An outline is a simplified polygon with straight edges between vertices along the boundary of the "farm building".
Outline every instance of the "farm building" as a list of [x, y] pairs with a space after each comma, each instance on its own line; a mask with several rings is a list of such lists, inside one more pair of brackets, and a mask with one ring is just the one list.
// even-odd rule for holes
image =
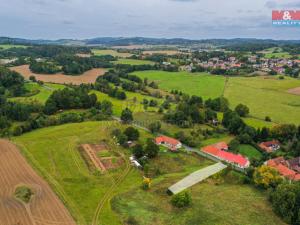
[[235, 154], [230, 152], [227, 152], [228, 148], [228, 146], [225, 142], [221, 142], [216, 144], [208, 146], [207, 146], [203, 148], [202, 149], [203, 152], [212, 156], [218, 159], [234, 165], [238, 167], [243, 169], [249, 167], [250, 163], [250, 161], [245, 157], [239, 154]]
[[263, 142], [259, 144], [259, 147], [263, 150], [268, 153], [271, 153], [276, 151], [280, 149], [280, 145], [279, 141], [276, 140], [272, 140], [274, 141]]
[[282, 157], [277, 157], [277, 158], [269, 160], [265, 163], [267, 165], [275, 169], [284, 177], [290, 180], [300, 181], [300, 157], [294, 158], [295, 159], [286, 160]]
[[182, 147], [182, 143], [179, 141], [173, 138], [165, 136], [160, 136], [155, 139], [155, 143], [158, 145], [162, 145], [166, 147], [172, 151], [175, 151]]

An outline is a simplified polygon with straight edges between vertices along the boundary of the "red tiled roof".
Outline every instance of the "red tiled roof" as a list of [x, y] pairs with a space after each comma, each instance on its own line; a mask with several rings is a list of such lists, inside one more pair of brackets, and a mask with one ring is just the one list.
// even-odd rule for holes
[[272, 151], [272, 149], [270, 147], [273, 145], [280, 145], [279, 141], [273, 140], [274, 141], [263, 142], [259, 144], [259, 146], [261, 149], [267, 151], [265, 152], [271, 153]]
[[288, 165], [286, 161], [283, 157], [278, 157], [274, 159], [272, 159], [267, 161], [267, 165], [275, 169], [283, 176], [291, 180], [300, 180], [300, 174], [299, 174], [295, 171], [289, 168], [288, 169]]
[[[241, 167], [246, 167], [249, 163], [248, 159], [247, 159], [241, 155], [239, 155], [229, 152], [227, 152], [217, 148], [216, 145], [211, 145], [203, 148], [202, 147], [202, 151], [215, 156], [223, 160], [227, 161], [231, 163], [237, 164]], [[227, 147], [227, 144], [226, 145]]]
[[296, 173], [295, 171], [291, 170], [287, 167], [281, 164], [280, 164], [275, 167], [281, 175], [290, 179], [293, 179], [295, 177]]
[[202, 147], [202, 151], [203, 151], [212, 155], [218, 156], [217, 155], [219, 154], [220, 150], [217, 148], [213, 146], [207, 146], [203, 148]]
[[165, 136], [160, 136], [155, 139], [156, 144], [161, 144], [162, 142], [167, 143], [171, 145], [177, 146], [176, 145], [180, 144], [181, 143], [177, 140], [173, 138]]

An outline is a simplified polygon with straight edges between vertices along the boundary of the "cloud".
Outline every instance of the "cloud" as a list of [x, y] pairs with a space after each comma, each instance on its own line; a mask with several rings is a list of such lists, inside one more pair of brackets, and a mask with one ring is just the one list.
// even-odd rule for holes
[[278, 3], [277, 5], [277, 2], [273, 1], [268, 1], [265, 3], [265, 7], [272, 9], [277, 7]]
[[290, 2], [282, 4], [283, 7], [291, 7], [300, 8], [300, 2], [298, 1], [296, 2]]
[[195, 2], [199, 0], [171, 0], [169, 1], [178, 2]]

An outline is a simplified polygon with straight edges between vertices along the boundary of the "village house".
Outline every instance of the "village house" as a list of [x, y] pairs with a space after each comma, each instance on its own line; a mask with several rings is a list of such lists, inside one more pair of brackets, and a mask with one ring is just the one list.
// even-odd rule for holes
[[179, 141], [173, 138], [165, 136], [160, 136], [155, 138], [155, 142], [157, 145], [161, 145], [166, 147], [170, 150], [172, 151], [176, 151], [182, 147], [182, 143]]
[[286, 160], [282, 157], [277, 157], [277, 158], [269, 160], [266, 162], [265, 163], [266, 165], [271, 167], [278, 171], [280, 175], [281, 175], [287, 179], [290, 180], [296, 181], [300, 181], [300, 157], [288, 160]]
[[263, 142], [259, 144], [259, 147], [264, 151], [268, 153], [271, 153], [276, 151], [280, 149], [280, 145], [279, 141], [275, 140], [270, 141], [264, 142]]
[[228, 148], [228, 146], [225, 142], [221, 142], [213, 145], [205, 146], [207, 147], [202, 148], [202, 152], [203, 152], [216, 158], [220, 160], [234, 165], [242, 169], [247, 168], [250, 166], [250, 161], [245, 157], [239, 154], [235, 154], [230, 152], [227, 152]]

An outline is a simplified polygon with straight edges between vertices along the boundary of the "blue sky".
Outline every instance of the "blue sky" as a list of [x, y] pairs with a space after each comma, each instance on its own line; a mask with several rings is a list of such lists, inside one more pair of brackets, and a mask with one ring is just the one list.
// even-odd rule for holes
[[111, 36], [117, 37], [121, 36], [167, 37], [165, 38], [179, 37], [195, 39], [216, 38], [234, 38], [238, 37], [245, 38], [300, 39], [300, 27], [291, 28], [273, 27], [271, 23], [271, 9], [300, 9], [300, 0], [1, 0], [0, 13], [0, 36], [20, 37], [37, 39], [82, 38], [104, 37]]

